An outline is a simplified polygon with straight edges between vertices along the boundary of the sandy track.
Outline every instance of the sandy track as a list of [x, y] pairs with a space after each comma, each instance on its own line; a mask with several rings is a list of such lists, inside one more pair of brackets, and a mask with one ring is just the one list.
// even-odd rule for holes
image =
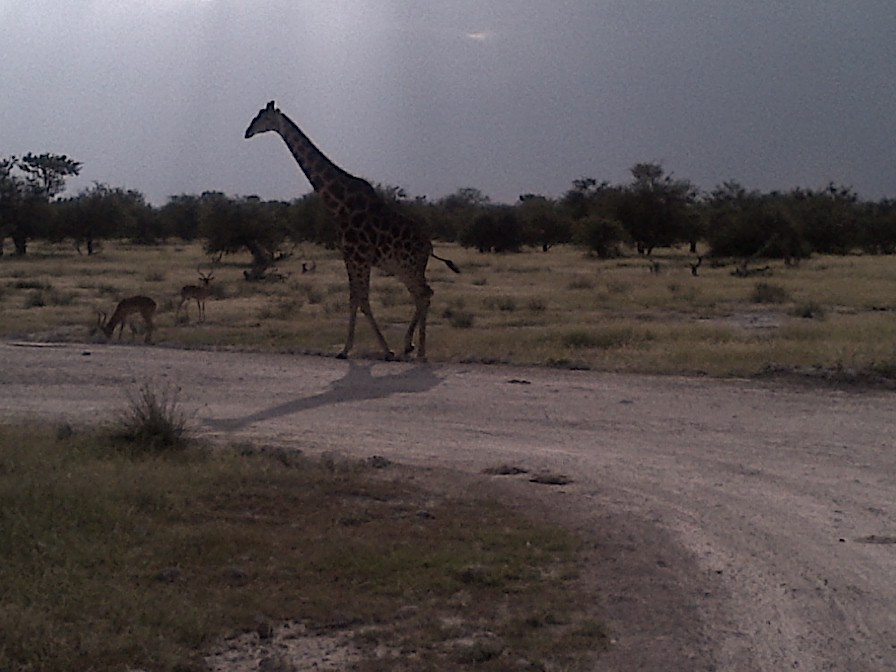
[[531, 500], [593, 538], [599, 563], [593, 569], [617, 644], [602, 660], [607, 669], [834, 670], [896, 670], [896, 396], [891, 392], [836, 391], [751, 382], [558, 371], [547, 369], [345, 361], [314, 357], [180, 351], [162, 348], [96, 345], [42, 346], [0, 343], [0, 417], [40, 417], [82, 423], [109, 416], [143, 380], [181, 386], [180, 400], [204, 434], [367, 456], [377, 453], [399, 462], [477, 474], [485, 467], [505, 463], [570, 475], [575, 482], [559, 489], [518, 481], [515, 492], [536, 491]]

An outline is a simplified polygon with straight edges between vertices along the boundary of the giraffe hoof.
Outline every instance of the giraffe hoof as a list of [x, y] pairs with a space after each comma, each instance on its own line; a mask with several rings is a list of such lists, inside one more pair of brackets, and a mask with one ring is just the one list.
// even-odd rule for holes
[[390, 349], [390, 351], [385, 352], [384, 357], [386, 361], [396, 361], [396, 357], [394, 353]]
[[341, 352], [336, 355], [337, 360], [338, 359], [347, 359], [348, 355], [348, 353], [344, 351]]

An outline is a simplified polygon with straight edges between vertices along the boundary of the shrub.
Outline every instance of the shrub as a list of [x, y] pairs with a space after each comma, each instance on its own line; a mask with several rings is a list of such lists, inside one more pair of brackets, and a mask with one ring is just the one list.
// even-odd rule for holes
[[751, 295], [752, 302], [757, 303], [783, 303], [791, 299], [785, 287], [771, 283], [763, 282], [759, 282], [755, 286]]
[[791, 314], [796, 317], [811, 319], [824, 319], [825, 315], [826, 315], [824, 307], [814, 301], [809, 301], [795, 306]]
[[582, 289], [586, 290], [590, 290], [594, 288], [594, 284], [592, 280], [586, 277], [577, 277], [568, 283], [567, 288], [571, 290], [578, 290]]
[[501, 297], [489, 297], [485, 299], [484, 304], [485, 308], [489, 310], [498, 310], [504, 312], [512, 312], [516, 310], [517, 306], [516, 301], [511, 297], [503, 296]]
[[546, 302], [540, 298], [533, 297], [528, 300], [526, 304], [527, 309], [533, 312], [542, 312], [546, 310], [547, 306]]
[[143, 383], [135, 395], [130, 395], [129, 405], [121, 414], [112, 430], [112, 437], [115, 442], [121, 444], [131, 452], [156, 454], [182, 450], [190, 443], [189, 434], [186, 425], [186, 417], [180, 409], [178, 403], [178, 389], [167, 386], [158, 392], [151, 383]]
[[460, 233], [459, 242], [465, 247], [474, 247], [481, 252], [500, 252], [517, 251], [523, 246], [523, 228], [514, 208], [493, 208], [477, 217]]
[[575, 329], [561, 335], [561, 344], [565, 347], [572, 349], [611, 349], [626, 346], [641, 338], [629, 327], [610, 327], [598, 330]]
[[474, 323], [474, 315], [468, 311], [463, 310], [461, 307], [447, 307], [443, 313], [443, 317], [448, 320], [450, 325], [455, 328], [464, 329], [471, 328]]
[[28, 295], [25, 300], [25, 308], [43, 307], [47, 305], [47, 299], [45, 293], [40, 290], [35, 290]]
[[576, 223], [574, 242], [599, 257], [604, 258], [616, 257], [620, 255], [620, 245], [626, 238], [626, 231], [618, 220], [601, 217], [589, 217]]
[[45, 282], [34, 280], [19, 280], [13, 283], [13, 287], [16, 289], [34, 289], [36, 290], [51, 289], [52, 285]]

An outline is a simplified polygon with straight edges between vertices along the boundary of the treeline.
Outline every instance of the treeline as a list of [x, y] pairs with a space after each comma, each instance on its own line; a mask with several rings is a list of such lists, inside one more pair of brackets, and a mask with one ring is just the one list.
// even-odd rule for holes
[[[832, 184], [824, 188], [762, 193], [729, 181], [706, 193], [687, 180], [676, 178], [654, 162], [632, 166], [630, 183], [615, 185], [589, 178], [575, 179], [570, 189], [557, 199], [526, 193], [513, 205], [492, 203], [478, 188], [463, 188], [441, 199], [411, 198], [399, 187], [377, 186], [382, 196], [417, 216], [435, 238], [488, 252], [509, 252], [532, 246], [547, 251], [555, 244], [572, 243], [600, 257], [614, 257], [630, 247], [647, 256], [656, 248], [687, 245], [696, 253], [723, 257], [800, 259], [817, 252], [841, 254], [856, 250], [874, 254], [892, 254], [896, 249], [896, 200], [862, 201], [851, 188]], [[17, 254], [26, 254], [28, 240], [73, 241], [78, 250], [91, 255], [101, 239], [124, 238], [146, 245], [173, 237], [204, 240], [209, 254], [228, 254], [247, 249], [253, 255], [255, 272], [263, 273], [290, 244], [306, 241], [334, 247], [335, 229], [320, 201], [313, 193], [289, 202], [229, 196], [219, 192], [173, 196], [161, 207], [150, 206], [141, 193], [97, 183], [73, 197], [60, 197], [67, 176], [79, 174], [80, 164], [62, 155], [0, 158], [0, 255], [5, 237], [12, 239]]]

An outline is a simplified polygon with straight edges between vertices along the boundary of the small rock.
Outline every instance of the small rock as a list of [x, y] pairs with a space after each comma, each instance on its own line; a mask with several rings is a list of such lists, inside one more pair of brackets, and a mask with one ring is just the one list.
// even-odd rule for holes
[[231, 586], [243, 586], [249, 582], [249, 577], [247, 573], [238, 567], [232, 566], [226, 569], [225, 574], [226, 579]]
[[367, 466], [376, 469], [382, 469], [387, 467], [391, 465], [391, 461], [387, 458], [377, 455], [375, 455], [370, 457], [366, 461]]
[[259, 636], [260, 640], [270, 640], [273, 636], [273, 627], [270, 622], [264, 620], [260, 620], [256, 627], [256, 631]]
[[494, 475], [515, 475], [528, 473], [528, 470], [524, 468], [505, 464], [494, 467], [490, 467], [483, 470], [483, 474]]
[[530, 480], [530, 482], [541, 484], [556, 485], [565, 485], [573, 482], [571, 478], [562, 474], [556, 474], [548, 472], [543, 472], [533, 476]]
[[154, 579], [159, 582], [169, 583], [173, 583], [183, 578], [183, 572], [179, 567], [173, 566], [162, 569], [155, 574]]

